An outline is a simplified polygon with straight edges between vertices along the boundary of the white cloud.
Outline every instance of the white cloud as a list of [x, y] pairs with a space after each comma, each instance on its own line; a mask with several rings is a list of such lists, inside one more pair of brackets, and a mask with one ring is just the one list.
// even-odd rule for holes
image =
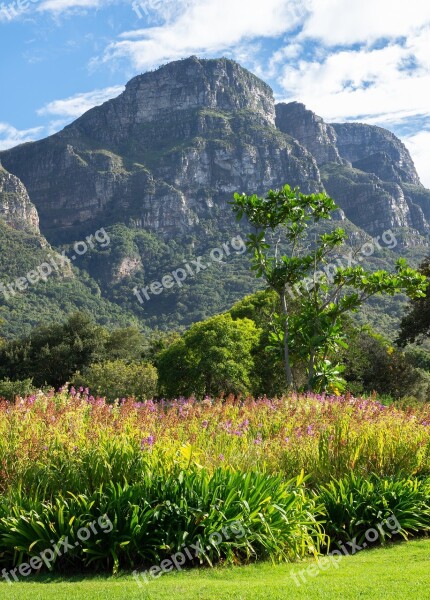
[[39, 6], [38, 10], [42, 12], [47, 11], [58, 14], [69, 11], [74, 9], [78, 9], [97, 8], [103, 4], [103, 0], [43, 0]]
[[[410, 124], [412, 128], [414, 121], [430, 123], [430, 56], [428, 50], [430, 46], [430, 27], [425, 27], [418, 34], [409, 36], [402, 44], [394, 42], [381, 49], [344, 50], [327, 56], [322, 62], [312, 61], [300, 61], [295, 65], [286, 65], [280, 80], [288, 100], [298, 100], [305, 103], [311, 109], [328, 121], [339, 121], [358, 120], [371, 124], [382, 126], [392, 130]], [[424, 185], [430, 188], [430, 130], [424, 130], [402, 138], [410, 151]]]
[[0, 122], [0, 150], [4, 150], [18, 145], [22, 143], [32, 141], [38, 138], [43, 130], [42, 126], [25, 130], [19, 130], [9, 124]]
[[312, 0], [308, 2], [309, 16], [306, 22], [301, 37], [309, 37], [320, 40], [328, 46], [341, 45], [350, 45], [361, 42], [370, 43], [382, 38], [392, 39], [407, 36], [424, 25], [430, 23], [430, 3], [423, 0], [363, 0], [357, 2], [351, 2], [351, 0]]
[[98, 8], [102, 6], [115, 1], [116, 0], [11, 0], [1, 5], [0, 12], [0, 23], [14, 20], [26, 15], [30, 12], [35, 10], [38, 12], [49, 12], [57, 16], [63, 13], [78, 10], [93, 8]]
[[124, 90], [124, 86], [114, 86], [103, 89], [85, 93], [77, 94], [71, 97], [64, 99], [52, 101], [37, 111], [37, 114], [41, 116], [51, 115], [60, 116], [66, 118], [76, 118], [95, 106], [99, 105], [106, 101], [119, 95]]
[[[150, 23], [158, 20], [159, 21], [167, 22], [173, 20], [194, 4], [197, 0], [130, 0], [131, 4], [131, 7], [139, 18], [145, 18], [146, 23]], [[133, 37], [139, 37], [141, 29], [137, 31], [129, 32]], [[129, 33], [125, 33], [125, 37], [128, 37]]]
[[422, 182], [426, 187], [430, 189], [430, 130], [426, 129], [403, 139], [403, 141], [409, 150], [411, 154]]
[[[430, 46], [430, 29], [426, 28], [416, 38], [410, 39], [403, 45], [394, 43], [380, 49], [344, 50], [327, 56], [322, 62], [301, 60], [295, 65], [286, 65], [279, 80], [287, 98], [302, 101], [325, 118], [329, 120], [348, 120], [356, 118], [392, 121], [398, 121], [406, 116], [423, 115], [430, 115], [430, 106], [428, 100], [430, 93], [430, 59], [424, 48]], [[414, 65], [412, 69], [403, 68], [405, 64], [412, 64], [411, 59]]]
[[17, 19], [27, 12], [32, 8], [32, 4], [40, 1], [38, 0], [10, 0], [9, 2], [1, 3], [0, 10], [0, 23], [14, 21], [12, 20]]
[[86, 93], [78, 94], [66, 99], [53, 101], [47, 104], [36, 112], [40, 116], [45, 116], [53, 118], [44, 125], [24, 130], [19, 130], [9, 124], [0, 122], [0, 150], [4, 150], [15, 146], [25, 142], [30, 142], [55, 133], [73, 120], [78, 117], [91, 108], [119, 95], [124, 90], [124, 86], [114, 86]]
[[148, 69], [168, 61], [195, 54], [222, 52], [240, 45], [245, 41], [260, 37], [274, 37], [287, 32], [303, 20], [304, 13], [303, 2], [299, 0], [265, 0], [249, 0], [246, 4], [241, 0], [200, 0], [188, 1], [178, 0], [178, 5], [182, 10], [174, 21], [165, 25], [124, 33], [121, 40], [109, 45], [102, 60], [108, 62], [123, 58], [129, 60], [136, 69]]

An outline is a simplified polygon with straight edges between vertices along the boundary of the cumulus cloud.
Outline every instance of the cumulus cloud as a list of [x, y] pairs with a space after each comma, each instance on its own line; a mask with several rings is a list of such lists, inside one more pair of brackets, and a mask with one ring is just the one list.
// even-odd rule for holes
[[430, 73], [427, 55], [420, 57], [420, 51], [425, 39], [427, 46], [430, 42], [428, 29], [417, 38], [403, 45], [392, 44], [380, 49], [343, 50], [329, 55], [322, 62], [301, 60], [295, 65], [289, 64], [285, 66], [279, 80], [287, 98], [300, 100], [311, 107], [325, 118], [331, 120], [346, 120], [354, 118], [368, 118], [381, 117], [387, 120], [394, 120], [417, 114], [430, 114], [430, 106], [427, 99], [430, 91]]
[[9, 124], [0, 122], [0, 150], [8, 149], [22, 143], [36, 140], [56, 132], [91, 108], [119, 95], [124, 90], [124, 86], [113, 86], [104, 89], [78, 94], [65, 99], [56, 100], [47, 104], [37, 111], [38, 116], [45, 116], [50, 119], [45, 125], [24, 130], [19, 130]]
[[[258, 0], [177, 0], [127, 0], [130, 15], [142, 16], [142, 28], [125, 32], [108, 44], [103, 54], [92, 61], [92, 66], [122, 62], [138, 72], [156, 67], [163, 63], [196, 54], [201, 56], [228, 55], [243, 63], [264, 79], [277, 82], [276, 96], [280, 99], [301, 101], [328, 121], [358, 120], [387, 127], [401, 132], [425, 182], [429, 185], [428, 169], [430, 146], [430, 51], [430, 4], [419, 0], [361, 0], [355, 3], [344, 0]], [[122, 87], [111, 87], [50, 102], [38, 111], [39, 115], [48, 117], [50, 121], [45, 130], [49, 132], [75, 118], [94, 106], [121, 93]], [[39, 0], [38, 10], [56, 15], [69, 12], [97, 8], [125, 0]], [[9, 127], [8, 133], [0, 131], [0, 135], [17, 144], [36, 134], [38, 128], [21, 132]], [[271, 54], [265, 51], [270, 47], [274, 48]]]
[[402, 139], [409, 150], [413, 158], [414, 162], [423, 184], [430, 189], [430, 128], [418, 132]]
[[[413, 130], [407, 136], [400, 134], [411, 153], [424, 184], [430, 187], [430, 106], [428, 99], [430, 92], [430, 25], [422, 25], [430, 8], [423, 5], [421, 13], [414, 15], [411, 7], [404, 7], [402, 13], [405, 18], [403, 28], [395, 10], [390, 12], [393, 27], [392, 32], [393, 36], [402, 32], [407, 35], [401, 39], [395, 37], [377, 45], [367, 44], [333, 49], [313, 59], [301, 59], [282, 65], [278, 81], [283, 89], [285, 100], [301, 100], [311, 109], [328, 121], [360, 121], [398, 131]], [[382, 25], [379, 29], [373, 27], [370, 6], [366, 14], [369, 22], [368, 41], [387, 34]], [[328, 25], [321, 21], [320, 37], [324, 43], [346, 42], [335, 33], [329, 42]], [[364, 32], [358, 19], [356, 33], [351, 38], [351, 42], [363, 40]], [[307, 35], [314, 33], [308, 22], [304, 29]], [[350, 13], [345, 9], [346, 20], [350, 19]], [[343, 24], [337, 31], [344, 31]], [[376, 2], [374, 10], [380, 10]], [[327, 25], [327, 40], [324, 32]], [[356, 7], [351, 5], [352, 14]], [[273, 59], [274, 64], [279, 53]]]
[[119, 95], [124, 90], [124, 86], [113, 86], [104, 89], [78, 94], [65, 99], [56, 100], [49, 103], [37, 111], [37, 114], [41, 116], [60, 116], [66, 118], [76, 118], [95, 106], [99, 105], [106, 101]]
[[306, 3], [309, 12], [309, 16], [305, 23], [301, 37], [321, 40], [326, 46], [345, 45], [351, 45], [355, 43], [371, 43], [382, 38], [393, 39], [408, 36], [415, 31], [430, 21], [430, 3], [420, 0], [367, 0], [356, 2], [349, 0], [311, 0]]
[[178, 0], [177, 6], [179, 10], [177, 18], [163, 26], [152, 27], [124, 33], [121, 40], [110, 43], [101, 61], [108, 62], [120, 59], [128, 59], [136, 69], [147, 69], [168, 61], [195, 54], [223, 52], [227, 49], [231, 49], [255, 38], [274, 37], [289, 31], [304, 19], [304, 6], [302, 0], [267, 0], [263, 3], [259, 0], [250, 0], [244, 5], [243, 0], [200, 0], [188, 1]]
[[39, 127], [23, 130], [19, 130], [9, 124], [0, 122], [0, 150], [3, 150], [11, 148], [25, 142], [33, 141], [41, 135], [43, 128]]

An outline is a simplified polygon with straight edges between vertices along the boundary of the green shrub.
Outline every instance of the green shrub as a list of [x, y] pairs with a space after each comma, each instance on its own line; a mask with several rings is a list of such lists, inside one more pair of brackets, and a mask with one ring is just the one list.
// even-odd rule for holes
[[182, 337], [159, 355], [157, 361], [160, 378], [160, 385], [162, 393], [169, 397], [195, 395], [199, 397], [221, 393], [238, 395], [251, 393], [255, 357], [252, 352], [257, 346], [261, 332], [249, 318], [233, 320], [231, 315], [227, 313], [193, 325]]
[[105, 397], [110, 401], [123, 398], [132, 397], [138, 400], [143, 400], [152, 398], [156, 395], [157, 388], [158, 376], [156, 368], [152, 365], [147, 363], [132, 363], [128, 364], [126, 361], [118, 359], [94, 364], [85, 369], [82, 375], [78, 372], [74, 377], [74, 385], [88, 387], [93, 395], [97, 395]]
[[[374, 476], [370, 479], [366, 479], [358, 475], [352, 473], [347, 476], [320, 487], [317, 493], [319, 501], [324, 505], [326, 514], [326, 532], [330, 538], [332, 545], [341, 545], [356, 538], [359, 545], [364, 541], [366, 532], [394, 516], [400, 526], [400, 530], [396, 532], [406, 539], [412, 533], [430, 531], [430, 480], [422, 481], [415, 479], [390, 479]], [[380, 528], [380, 538], [384, 542], [386, 536], [393, 537], [388, 528]]]
[[14, 401], [16, 397], [24, 397], [30, 395], [34, 390], [32, 379], [28, 379], [15, 381], [12, 381], [7, 378], [0, 382], [0, 397], [10, 401]]
[[348, 383], [348, 389], [354, 394], [370, 393], [375, 390], [379, 394], [390, 395], [397, 399], [407, 395], [411, 395], [423, 400], [428, 400], [430, 385], [430, 378], [427, 373], [414, 367], [409, 357], [394, 347], [380, 335], [370, 330], [360, 330], [347, 323], [348, 347], [342, 354], [341, 361], [346, 365], [345, 378]]
[[[39, 554], [67, 536], [72, 549], [62, 556], [57, 556], [50, 566], [56, 570], [90, 567], [94, 569], [107, 568], [115, 570], [157, 564], [192, 544], [198, 544], [202, 550], [199, 556], [187, 563], [191, 566], [200, 562], [211, 565], [222, 559], [235, 563], [264, 558], [275, 560], [294, 559], [317, 553], [325, 538], [321, 525], [316, 518], [323, 512], [316, 499], [307, 496], [302, 478], [285, 482], [279, 477], [250, 472], [234, 472], [228, 469], [218, 469], [211, 475], [204, 469], [192, 468], [185, 470], [178, 466], [174, 472], [167, 474], [161, 469], [146, 472], [141, 483], [133, 485], [107, 484], [92, 494], [66, 495], [47, 500], [39, 490], [31, 496], [18, 491], [2, 499], [0, 505], [0, 565], [10, 568]], [[113, 526], [96, 532], [85, 541], [79, 541], [78, 530], [104, 517], [106, 523], [110, 522]]]

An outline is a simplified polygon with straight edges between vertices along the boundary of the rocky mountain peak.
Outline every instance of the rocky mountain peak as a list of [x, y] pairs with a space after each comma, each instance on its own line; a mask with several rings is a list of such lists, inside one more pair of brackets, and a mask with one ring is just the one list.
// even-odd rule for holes
[[275, 125], [275, 107], [272, 88], [234, 61], [225, 58], [205, 60], [193, 56], [187, 59], [172, 62], [157, 69], [135, 77], [127, 83], [125, 91], [118, 97], [105, 103], [102, 107], [97, 107], [89, 111], [64, 131], [66, 136], [94, 131], [96, 123], [102, 118], [105, 125], [110, 130], [112, 138], [118, 141], [141, 125], [162, 120], [166, 117], [171, 118], [173, 114], [198, 109], [206, 109], [218, 111], [233, 111], [246, 110], [262, 117], [264, 121], [271, 125]]
[[131, 105], [135, 112], [135, 116], [138, 121], [149, 121], [159, 118], [165, 111], [180, 110], [195, 108], [205, 108], [230, 111], [244, 109], [259, 113], [273, 123], [275, 119], [273, 93], [270, 87], [234, 61], [226, 59], [202, 60], [194, 56], [187, 59], [170, 63], [154, 71], [135, 77], [127, 84], [126, 89], [120, 101]]
[[116, 223], [139, 223], [139, 227], [172, 236], [222, 225], [228, 228], [233, 220], [228, 202], [234, 192], [261, 193], [288, 183], [307, 193], [325, 190], [335, 199], [350, 221], [372, 234], [391, 228], [410, 228], [416, 235], [427, 236], [430, 229], [430, 191], [422, 187], [409, 152], [395, 135], [379, 127], [351, 123], [330, 124], [298, 102], [274, 104], [273, 93], [268, 85], [235, 62], [225, 58], [206, 60], [191, 57], [132, 78], [120, 96], [90, 110], [61, 132], [43, 140], [0, 152], [4, 167], [24, 183], [39, 213], [42, 230], [53, 243], [68, 229], [73, 236], [80, 231]]

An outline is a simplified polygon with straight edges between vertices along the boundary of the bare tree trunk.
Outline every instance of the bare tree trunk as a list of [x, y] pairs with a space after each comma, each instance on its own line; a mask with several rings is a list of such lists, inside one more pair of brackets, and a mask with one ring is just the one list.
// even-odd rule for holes
[[285, 291], [282, 294], [282, 307], [285, 318], [284, 331], [284, 361], [285, 371], [287, 383], [289, 389], [294, 389], [294, 382], [293, 375], [290, 362], [289, 343], [289, 339], [288, 316], [288, 308], [286, 296]]
[[308, 376], [307, 387], [307, 391], [311, 392], [313, 390], [311, 382], [314, 374], [315, 360], [315, 355], [313, 350], [312, 349], [310, 356], [309, 363]]

